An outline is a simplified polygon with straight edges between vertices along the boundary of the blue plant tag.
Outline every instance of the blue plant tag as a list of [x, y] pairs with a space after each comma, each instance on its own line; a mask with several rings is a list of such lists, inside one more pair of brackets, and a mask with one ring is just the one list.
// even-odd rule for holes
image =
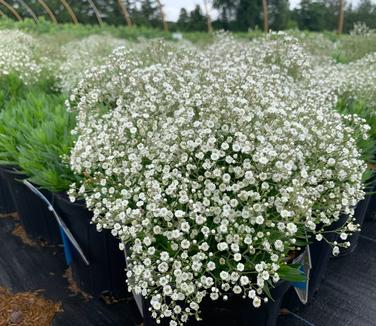
[[[306, 278], [304, 281], [300, 282], [290, 282], [291, 284], [294, 288], [305, 289], [307, 287], [307, 283]], [[302, 263], [300, 268], [298, 269], [303, 272], [301, 273], [304, 274], [305, 274], [305, 267], [303, 263]]]
[[72, 262], [72, 250], [70, 242], [64, 231], [62, 227], [60, 225], [60, 231], [63, 243], [64, 249], [65, 259], [68, 266], [70, 266]]
[[309, 287], [310, 271], [312, 267], [311, 259], [310, 250], [309, 246], [307, 246], [304, 252], [296, 258], [293, 262], [293, 263], [301, 265], [300, 270], [304, 273], [305, 277], [305, 281], [301, 282], [291, 282], [292, 285], [295, 289], [300, 301], [305, 305], [308, 301]]

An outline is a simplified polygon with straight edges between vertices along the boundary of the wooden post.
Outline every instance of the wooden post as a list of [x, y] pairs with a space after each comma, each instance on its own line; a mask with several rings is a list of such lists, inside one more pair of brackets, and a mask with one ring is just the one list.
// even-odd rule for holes
[[0, 17], [5, 16], [3, 17], [7, 17], [5, 13], [1, 10], [0, 11]]
[[344, 23], [344, 0], [339, 0], [339, 14], [338, 27], [337, 34], [339, 35], [343, 33]]
[[264, 32], [267, 33], [269, 32], [269, 27], [268, 8], [268, 4], [267, 0], [263, 0], [263, 11], [264, 27]]
[[206, 13], [207, 18], [208, 32], [208, 33], [212, 33], [213, 31], [212, 23], [208, 7], [208, 1], [206, 0], [204, 0], [204, 5]]
[[167, 24], [163, 8], [162, 4], [160, 0], [156, 0], [159, 8], [163, 24], [163, 28], [165, 32], [168, 32], [169, 31], [168, 24]]
[[73, 23], [76, 24], [78, 24], [78, 20], [75, 14], [73, 9], [68, 3], [66, 0], [60, 0], [63, 5], [68, 12], [71, 18]]
[[31, 16], [36, 24], [37, 22], [38, 24], [38, 19], [36, 15], [29, 5], [26, 4], [25, 1], [21, 0], [17, 0], [17, 2], [19, 2], [27, 11]]
[[55, 16], [48, 6], [45, 2], [44, 0], [38, 0], [39, 4], [40, 3], [47, 13], [52, 21], [55, 23], [57, 23], [57, 20]]
[[132, 27], [132, 22], [130, 17], [129, 14], [127, 7], [123, 0], [118, 0], [119, 5], [123, 13], [125, 19], [128, 26], [128, 27]]
[[96, 16], [97, 20], [99, 24], [99, 25], [103, 25], [103, 21], [100, 15], [100, 12], [99, 11], [92, 0], [88, 0], [89, 3], [92, 8], [93, 9]]
[[4, 5], [16, 18], [19, 21], [23, 20], [22, 19], [21, 17], [15, 9], [9, 4], [4, 0], [0, 0], [0, 4]]

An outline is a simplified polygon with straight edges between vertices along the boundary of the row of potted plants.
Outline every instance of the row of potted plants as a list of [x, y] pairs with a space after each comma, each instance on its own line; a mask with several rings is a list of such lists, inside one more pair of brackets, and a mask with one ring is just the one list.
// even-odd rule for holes
[[[63, 109], [62, 98], [53, 94], [47, 95], [36, 88], [16, 95], [20, 98], [16, 103], [4, 103], [4, 108], [1, 113], [1, 120], [9, 122], [2, 125], [0, 146], [2, 167], [0, 171], [1, 181], [1, 201], [2, 213], [18, 212], [24, 227], [30, 237], [46, 241], [50, 244], [62, 243], [60, 235], [59, 224], [46, 203], [40, 199], [42, 195], [52, 204], [79, 245], [88, 261], [83, 260], [70, 243], [64, 243], [73, 254], [72, 265], [73, 277], [81, 289], [93, 295], [98, 295], [104, 291], [109, 291], [113, 294], [119, 296], [124, 295], [126, 290], [124, 273], [125, 263], [124, 254], [118, 250], [118, 242], [107, 232], [98, 233], [95, 227], [89, 223], [93, 214], [87, 210], [84, 202], [71, 203], [64, 193], [74, 178], [65, 167], [61, 158], [72, 144], [72, 138], [69, 131], [72, 127], [71, 118], [72, 114]], [[242, 307], [238, 322], [247, 323], [249, 318], [259, 318], [259, 322], [268, 320], [273, 325], [278, 314], [278, 304], [271, 302], [265, 305], [263, 309], [243, 309], [245, 302], [236, 298], [234, 303], [238, 308]], [[275, 289], [271, 289], [275, 298], [280, 297], [279, 302], [288, 286], [288, 282], [284, 282]], [[39, 190], [40, 194], [34, 193], [24, 180], [29, 179]], [[214, 318], [215, 314], [209, 309], [206, 313], [208, 318]], [[226, 320], [233, 318], [231, 313]], [[215, 305], [215, 310], [220, 308]]]
[[[297, 306], [295, 292], [289, 291], [291, 281], [298, 288], [308, 287], [308, 295], [299, 296], [304, 303], [312, 299], [324, 274], [330, 255], [350, 246], [348, 240], [360, 227], [353, 217], [355, 205], [364, 197], [364, 178], [368, 175], [365, 160], [369, 156], [368, 127], [356, 116], [340, 114], [333, 110], [336, 98], [325, 91], [313, 86], [316, 81], [304, 52], [295, 39], [287, 35], [273, 35], [268, 39], [250, 44], [225, 37], [204, 49], [184, 48], [158, 42], [132, 50], [116, 49], [103, 65], [89, 70], [69, 96], [66, 109], [63, 104], [65, 97], [36, 87], [4, 99], [0, 111], [1, 204], [5, 213], [17, 209], [28, 234], [52, 243], [65, 241], [67, 260], [72, 260], [73, 276], [84, 291], [96, 295], [106, 290], [121, 296], [126, 289], [125, 282], [141, 304], [146, 326], [161, 322], [172, 326], [189, 323], [195, 324], [200, 317], [207, 323], [215, 321], [220, 325], [247, 325], [251, 319], [257, 325], [275, 325], [281, 304], [292, 309]], [[42, 196], [52, 205], [45, 205]]]
[[[0, 136], [1, 213], [11, 213], [17, 211], [23, 226], [30, 237], [45, 241], [50, 244], [62, 244], [61, 232], [64, 232], [49, 207], [41, 198], [42, 195], [55, 209], [67, 228], [76, 240], [88, 261], [83, 260], [73, 246], [66, 242], [67, 255], [73, 255], [72, 266], [73, 277], [82, 290], [93, 295], [97, 295], [107, 290], [112, 292], [116, 295], [124, 295], [126, 291], [125, 283], [122, 271], [125, 267], [124, 254], [118, 250], [118, 243], [109, 232], [98, 233], [95, 227], [90, 222], [92, 214], [88, 211], [83, 203], [71, 203], [66, 193], [70, 184], [76, 178], [65, 163], [63, 157], [68, 154], [73, 142], [73, 137], [70, 132], [75, 123], [75, 117], [64, 108], [64, 96], [50, 93], [42, 87], [35, 86], [27, 89], [12, 87], [12, 96], [2, 100]], [[10, 85], [19, 85], [15, 76], [11, 75], [3, 79], [4, 84], [7, 80]], [[30, 181], [38, 190], [38, 194], [32, 191], [25, 180]]]

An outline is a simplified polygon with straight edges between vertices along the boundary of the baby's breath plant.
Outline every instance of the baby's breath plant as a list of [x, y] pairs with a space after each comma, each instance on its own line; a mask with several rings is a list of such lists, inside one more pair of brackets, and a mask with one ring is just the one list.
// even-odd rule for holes
[[[333, 253], [337, 254], [340, 246], [348, 247], [347, 236], [358, 229], [352, 220], [355, 204], [364, 197], [362, 177], [366, 167], [356, 146], [357, 132], [365, 139], [367, 128], [362, 119], [337, 113], [327, 93], [301, 82], [308, 76], [305, 58], [288, 50], [288, 38], [272, 41], [270, 49], [265, 42], [259, 45], [231, 40], [213, 44], [202, 50], [180, 49], [158, 43], [146, 49], [131, 51], [117, 49], [103, 65], [87, 72], [67, 103], [70, 110], [77, 112], [76, 141], [70, 157], [71, 169], [86, 177], [78, 184], [73, 184], [70, 193], [71, 200], [83, 195], [99, 230], [108, 229], [121, 240], [120, 250], [127, 247], [129, 289], [151, 301], [151, 315], [159, 321], [167, 317], [171, 326], [183, 324], [192, 316], [199, 318], [200, 304], [205, 297], [215, 300], [237, 294], [249, 298], [256, 308], [268, 300], [267, 293], [282, 279], [291, 279], [298, 274], [287, 263], [291, 253], [300, 250], [313, 237], [325, 241], [325, 231], [345, 213], [349, 216], [347, 223], [336, 230], [346, 242], [333, 245]], [[265, 50], [267, 55], [257, 58]]]
[[369, 138], [365, 140], [360, 137], [358, 142], [358, 146], [362, 151], [363, 157], [367, 162], [372, 163], [375, 161], [376, 149], [376, 117], [375, 106], [372, 106], [369, 101], [364, 99], [355, 97], [350, 94], [343, 94], [339, 99], [336, 107], [338, 111], [344, 114], [355, 114], [358, 116], [363, 118], [371, 128], [369, 132]]
[[78, 40], [71, 41], [63, 46], [61, 50], [62, 54], [62, 60], [59, 68], [58, 75], [59, 85], [63, 91], [70, 91], [75, 87], [86, 69], [99, 65], [103, 62], [104, 58], [109, 55], [114, 48], [125, 45], [125, 40], [118, 39], [106, 34], [103, 35], [94, 35]]
[[321, 66], [316, 66], [313, 70], [312, 76], [310, 79], [315, 81], [315, 86], [323, 92], [328, 91], [336, 95], [337, 109], [341, 112], [349, 114], [355, 114], [365, 119], [371, 127], [371, 138], [375, 140], [376, 124], [375, 126], [374, 110], [376, 107], [376, 53], [371, 53], [360, 59], [346, 64], [340, 64], [332, 62], [322, 62]]
[[0, 77], [9, 75], [10, 74], [15, 74], [26, 84], [31, 84], [39, 80], [39, 78], [42, 72], [42, 69], [34, 52], [39, 47], [38, 41], [30, 35], [16, 30], [0, 30]]
[[349, 35], [343, 35], [339, 40], [336, 48], [333, 52], [333, 56], [337, 62], [346, 63], [358, 60], [369, 54], [376, 52], [376, 31], [370, 29], [364, 24], [360, 23], [356, 23], [353, 28]]

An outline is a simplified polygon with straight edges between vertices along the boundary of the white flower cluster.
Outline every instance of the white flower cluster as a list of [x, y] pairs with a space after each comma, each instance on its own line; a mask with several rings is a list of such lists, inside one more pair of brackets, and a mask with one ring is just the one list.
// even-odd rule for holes
[[376, 52], [369, 54], [362, 58], [347, 64], [343, 64], [331, 62], [316, 67], [312, 78], [317, 80], [323, 89], [329, 90], [338, 95], [349, 95], [353, 97], [361, 97], [376, 105]]
[[82, 77], [85, 70], [86, 70], [101, 64], [108, 55], [116, 48], [125, 45], [125, 41], [123, 40], [117, 39], [109, 35], [103, 34], [105, 35], [93, 35], [80, 40], [74, 40], [64, 45], [61, 50], [62, 60], [58, 73], [59, 86], [62, 90], [70, 92], [75, 87]]
[[216, 42], [206, 50], [213, 60], [233, 60], [236, 55], [246, 56], [246, 61], [250, 65], [263, 67], [268, 66], [268, 69], [276, 69], [281, 73], [296, 79], [308, 78], [312, 69], [312, 57], [304, 48], [302, 44], [296, 37], [284, 32], [274, 32], [266, 35], [265, 37], [257, 38], [250, 42], [238, 40], [230, 35], [223, 33], [218, 34]]
[[39, 79], [42, 69], [38, 63], [34, 53], [35, 49], [39, 46], [37, 41], [32, 36], [16, 30], [0, 30], [0, 77], [14, 73], [26, 84], [35, 82]]
[[368, 36], [374, 34], [375, 34], [375, 30], [370, 29], [365, 22], [357, 22], [355, 24], [354, 22], [353, 29], [350, 31], [350, 35], [355, 36]]
[[[93, 211], [98, 230], [105, 228], [121, 240], [120, 249], [128, 248], [128, 288], [148, 298], [151, 303], [152, 316], [158, 320], [169, 318], [171, 326], [185, 323], [190, 316], [199, 316], [200, 304], [205, 296], [215, 300], [235, 294], [250, 298], [256, 308], [267, 300], [265, 289], [275, 285], [281, 278], [279, 268], [287, 262], [290, 252], [300, 248], [295, 244], [313, 233], [321, 240], [325, 229], [340, 218], [341, 214], [353, 215], [353, 208], [364, 195], [362, 177], [366, 167], [356, 147], [354, 135], [358, 131], [365, 139], [367, 128], [359, 118], [342, 116], [334, 111], [326, 92], [308, 86], [302, 80], [309, 77], [310, 68], [294, 39], [289, 36], [273, 37], [249, 44], [224, 38], [203, 50], [178, 49], [158, 42], [138, 51], [115, 50], [103, 65], [87, 72], [67, 103], [70, 109], [78, 112], [76, 132], [78, 139], [71, 154], [71, 168], [85, 177], [81, 185], [73, 185], [70, 194], [72, 201], [77, 195], [84, 197], [89, 209]], [[350, 218], [347, 224], [338, 230], [344, 239], [358, 228]]]
[[300, 41], [299, 42], [304, 49], [306, 57], [311, 63], [311, 68], [312, 68], [333, 62], [332, 57], [336, 50], [338, 46], [337, 42], [329, 39], [328, 37], [321, 33], [312, 33], [297, 31], [289, 32]]

